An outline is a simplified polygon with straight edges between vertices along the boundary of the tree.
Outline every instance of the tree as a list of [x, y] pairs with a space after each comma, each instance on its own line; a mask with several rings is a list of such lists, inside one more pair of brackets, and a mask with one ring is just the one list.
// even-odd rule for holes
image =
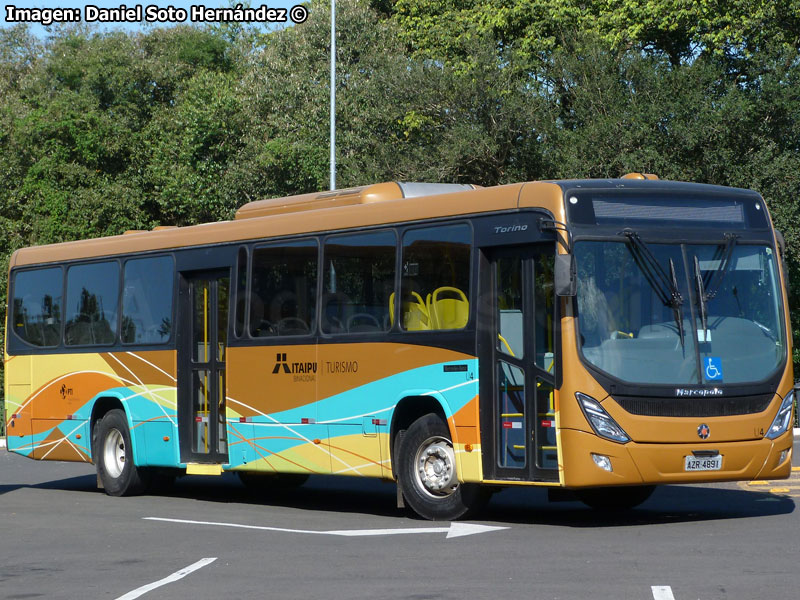
[[[496, 69], [493, 38], [478, 38], [470, 42], [469, 52], [475, 57], [476, 71], [469, 75], [435, 61], [410, 58], [399, 40], [397, 28], [391, 21], [383, 20], [363, 2], [354, 0], [337, 3], [337, 158], [339, 187], [396, 179], [495, 183], [516, 178], [529, 171], [536, 171], [540, 153], [537, 131], [545, 107], [543, 100], [506, 70]], [[329, 12], [317, 9], [306, 23], [271, 36], [245, 81], [247, 112], [256, 115], [242, 161], [243, 165], [249, 155], [277, 159], [268, 170], [278, 175], [271, 183], [261, 178], [262, 194], [287, 193], [286, 182], [308, 186], [293, 191], [313, 191], [327, 186], [329, 95]]]
[[619, 49], [634, 47], [665, 55], [674, 66], [703, 54], [749, 57], [770, 42], [797, 47], [800, 37], [800, 3], [796, 0], [734, 0], [727, 2], [708, 0], [689, 2], [681, 0], [625, 0], [621, 2], [606, 0], [523, 0], [519, 2], [462, 0], [433, 3], [426, 0], [396, 0], [389, 9], [383, 0], [372, 0], [375, 5], [391, 15], [401, 27], [402, 37], [417, 55], [469, 64], [469, 56], [460, 52], [463, 38], [490, 34], [499, 40], [499, 53], [514, 49], [520, 70], [535, 70], [540, 61], [559, 46], [560, 40], [583, 34], [595, 34], [608, 46]]
[[[781, 46], [768, 48], [747, 62], [748, 77], [730, 77], [726, 58], [709, 55], [698, 58], [690, 64], [675, 66], [665, 57], [649, 56], [633, 51], [613, 50], [599, 41], [580, 40], [581, 52], [566, 44], [553, 54], [551, 63], [541, 76], [552, 103], [558, 107], [558, 116], [546, 130], [548, 164], [552, 177], [615, 177], [630, 171], [653, 172], [666, 179], [683, 180], [755, 189], [763, 195], [776, 225], [786, 237], [790, 287], [790, 312], [795, 333], [794, 348], [800, 348], [800, 240], [800, 123], [800, 62], [797, 50]], [[800, 368], [800, 352], [795, 350], [794, 363]]]

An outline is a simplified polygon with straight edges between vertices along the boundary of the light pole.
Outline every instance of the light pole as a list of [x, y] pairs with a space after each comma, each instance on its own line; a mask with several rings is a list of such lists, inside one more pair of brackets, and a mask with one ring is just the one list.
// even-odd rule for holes
[[336, 170], [335, 147], [335, 81], [336, 59], [335, 19], [335, 0], [331, 0], [331, 24], [330, 45], [331, 49], [330, 70], [330, 190], [336, 190]]

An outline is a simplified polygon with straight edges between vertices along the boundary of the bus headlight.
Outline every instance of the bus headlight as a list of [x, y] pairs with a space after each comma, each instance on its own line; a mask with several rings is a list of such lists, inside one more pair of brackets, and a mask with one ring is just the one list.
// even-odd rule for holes
[[778, 412], [765, 436], [767, 439], [774, 439], [786, 432], [791, 422], [792, 411], [794, 400], [794, 396], [795, 390], [792, 390], [785, 396]]
[[598, 436], [620, 443], [626, 443], [631, 440], [624, 431], [602, 407], [599, 402], [587, 395], [576, 391], [576, 397], [583, 412], [587, 420]]

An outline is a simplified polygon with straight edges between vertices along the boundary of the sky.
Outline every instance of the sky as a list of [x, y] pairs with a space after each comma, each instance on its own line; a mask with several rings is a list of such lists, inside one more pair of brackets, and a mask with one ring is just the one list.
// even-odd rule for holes
[[[74, 2], [67, 0], [46, 1], [40, 0], [2, 0], [2, 18], [0, 28], [11, 27], [19, 23], [13, 19], [20, 16], [14, 9], [59, 9], [77, 9], [79, 17], [84, 21], [94, 15], [103, 16], [93, 9], [119, 9], [123, 5], [129, 9], [138, 9], [144, 22], [138, 21], [124, 21], [102, 22], [98, 19], [93, 25], [100, 31], [119, 29], [126, 31], [135, 31], [155, 27], [163, 27], [179, 24], [202, 24], [192, 20], [191, 6], [198, 6], [204, 9], [231, 8], [230, 0], [197, 0], [191, 1], [169, 0], [145, 0], [141, 2], [131, 0]], [[285, 9], [286, 22], [264, 23], [265, 28], [279, 28], [293, 24], [292, 15], [297, 19], [302, 19], [305, 6], [299, 7], [302, 0], [251, 0], [242, 3], [256, 9], [262, 9], [259, 18], [273, 19], [282, 15], [267, 15], [267, 9]], [[48, 33], [48, 28], [40, 23], [29, 23], [31, 31], [36, 35], [45, 38]], [[186, 20], [180, 21], [181, 9], [186, 16]], [[51, 17], [56, 19], [56, 13], [52, 12]]]

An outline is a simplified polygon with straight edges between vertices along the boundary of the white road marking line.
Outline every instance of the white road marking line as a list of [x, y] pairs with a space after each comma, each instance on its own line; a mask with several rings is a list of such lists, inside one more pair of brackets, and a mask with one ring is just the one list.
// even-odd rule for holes
[[138, 588], [116, 599], [119, 600], [132, 600], [141, 596], [154, 589], [179, 580], [191, 573], [217, 560], [216, 556], [211, 558], [204, 558], [162, 579]]
[[675, 600], [675, 599], [670, 586], [651, 586], [653, 597], [654, 600]]
[[424, 534], [433, 533], [447, 533], [446, 539], [506, 529], [509, 527], [487, 526], [467, 523], [453, 522], [448, 526], [440, 527], [410, 528], [351, 530], [337, 530], [321, 531], [250, 525], [231, 523], [189, 520], [153, 517], [143, 517], [146, 520], [212, 526], [218, 526], [259, 530], [294, 533], [351, 537], [377, 536], [385, 535]]

